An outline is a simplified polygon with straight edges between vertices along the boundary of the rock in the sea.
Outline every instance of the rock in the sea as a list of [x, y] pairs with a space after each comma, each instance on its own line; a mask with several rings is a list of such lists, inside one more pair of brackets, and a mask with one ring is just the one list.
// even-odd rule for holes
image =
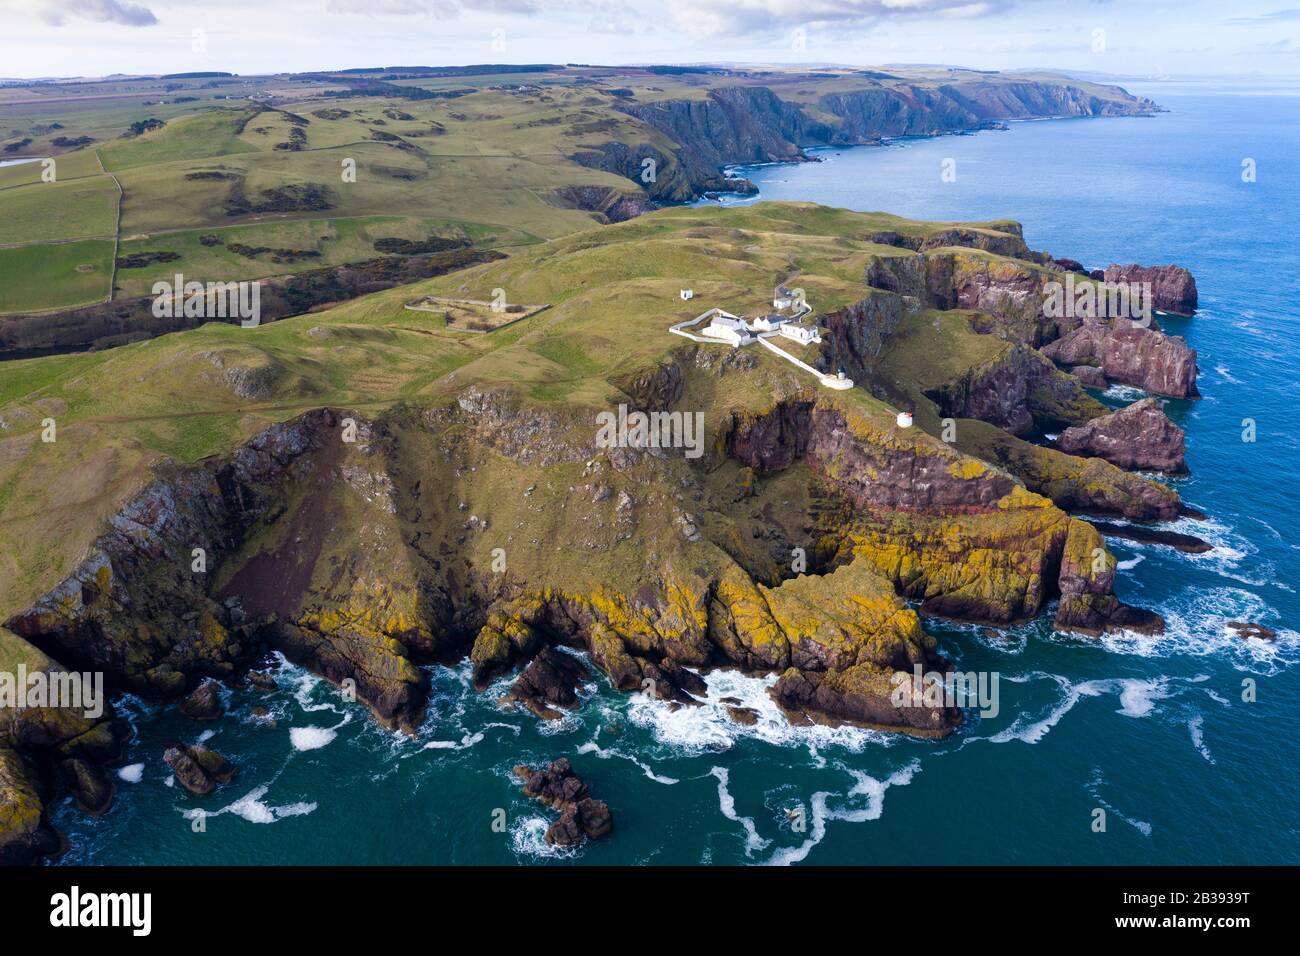
[[757, 724], [759, 715], [757, 711], [749, 707], [729, 705], [726, 708], [727, 715], [736, 723], [744, 726], [753, 726]]
[[201, 720], [213, 720], [219, 717], [223, 710], [220, 695], [220, 684], [215, 680], [209, 678], [202, 681], [184, 700], [180, 706], [181, 713], [192, 719]]
[[613, 830], [612, 813], [604, 802], [591, 797], [586, 784], [574, 773], [567, 758], [559, 758], [544, 769], [537, 770], [521, 765], [514, 768], [515, 775], [524, 782], [524, 790], [527, 795], [560, 812], [561, 816], [547, 829], [546, 840], [553, 845], [568, 846], [581, 842], [583, 838], [593, 840], [605, 836]]
[[699, 704], [697, 698], [707, 696], [707, 685], [699, 675], [666, 657], [657, 664], [644, 659], [639, 664], [641, 671], [641, 686], [658, 699], [664, 699], [686, 704]]
[[219, 784], [227, 783], [234, 778], [237, 769], [223, 755], [202, 745], [189, 746], [176, 743], [169, 746], [164, 753], [164, 760], [173, 771], [178, 782], [196, 796], [210, 794]]
[[890, 672], [866, 665], [856, 665], [841, 671], [802, 671], [792, 668], [785, 671], [770, 691], [773, 698], [797, 722], [843, 722], [902, 731], [922, 736], [945, 736], [962, 723], [963, 718], [959, 707], [929, 706], [922, 701], [909, 699], [903, 704], [895, 704], [896, 674], [907, 675], [905, 671]]
[[88, 812], [98, 815], [106, 810], [112, 801], [113, 795], [113, 788], [100, 768], [81, 758], [69, 758], [59, 765], [64, 779], [80, 807]]
[[1141, 633], [1163, 633], [1164, 621], [1157, 613], [1121, 603], [1112, 592], [1116, 563], [1114, 557], [1105, 550], [1101, 534], [1089, 523], [1071, 518], [1058, 581], [1061, 596], [1054, 624], [1060, 630], [1096, 635], [1111, 631], [1129, 630]]
[[1120, 525], [1096, 520], [1088, 522], [1105, 536], [1146, 543], [1165, 545], [1186, 553], [1198, 554], [1209, 552], [1213, 548], [1208, 542], [1194, 536], [1141, 525]]
[[1053, 263], [1066, 271], [1089, 275], [1088, 270], [1085, 269], [1083, 265], [1076, 260], [1068, 258], [1054, 258]]
[[1054, 443], [1057, 449], [1068, 454], [1087, 457], [1100, 457], [1124, 469], [1154, 470], [1173, 474], [1186, 473], [1184, 458], [1184, 431], [1167, 418], [1159, 401], [1153, 398], [1147, 398], [1105, 416], [1065, 430]]
[[251, 670], [244, 676], [248, 684], [261, 690], [272, 691], [277, 689], [278, 685], [274, 677], [269, 672], [258, 670]]
[[1168, 336], [1154, 328], [1133, 326], [1129, 321], [1119, 320], [1113, 325], [1089, 321], [1057, 340], [1042, 347], [1041, 352], [1061, 366], [1089, 365], [1099, 367], [1107, 379], [1137, 387], [1149, 392], [1179, 398], [1199, 396], [1196, 386], [1197, 354], [1180, 336]]
[[1276, 631], [1257, 623], [1236, 621], [1231, 621], [1227, 626], [1236, 632], [1242, 639], [1256, 639], [1271, 642], [1276, 642]]
[[577, 689], [592, 677], [590, 670], [575, 657], [549, 646], [541, 651], [518, 677], [506, 695], [506, 699], [520, 702], [540, 718], [547, 719], [558, 719], [563, 715], [554, 708], [573, 708], [578, 702]]
[[1161, 311], [1183, 315], [1192, 315], [1199, 305], [1195, 279], [1187, 269], [1174, 265], [1144, 267], [1136, 264], [1124, 265], [1112, 264], [1105, 270], [1104, 280], [1109, 283], [1150, 283], [1154, 308]]

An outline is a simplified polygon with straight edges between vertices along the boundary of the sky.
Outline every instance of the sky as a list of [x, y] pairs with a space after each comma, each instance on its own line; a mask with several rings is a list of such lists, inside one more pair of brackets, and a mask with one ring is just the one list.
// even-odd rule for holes
[[713, 63], [881, 65], [940, 64], [986, 69], [1049, 68], [1068, 72], [1137, 77], [1174, 76], [1300, 77], [1300, 6], [1288, 7], [1286, 0], [751, 0], [0, 0], [0, 77], [54, 77], [217, 70], [248, 74], [395, 65], [460, 65], [474, 63]]

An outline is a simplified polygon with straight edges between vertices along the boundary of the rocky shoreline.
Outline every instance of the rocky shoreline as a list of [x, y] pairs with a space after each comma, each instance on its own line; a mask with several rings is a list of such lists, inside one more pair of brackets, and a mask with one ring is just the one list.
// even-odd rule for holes
[[[1084, 513], [1147, 522], [1174, 519], [1184, 509], [1174, 489], [1127, 469], [1182, 465], [1182, 434], [1151, 399], [1110, 414], [1072, 373], [1045, 358], [1051, 346], [1088, 325], [1047, 316], [1035, 288], [1065, 270], [1008, 224], [1002, 229], [951, 229], [922, 240], [879, 233], [863, 267], [864, 298], [827, 316], [822, 368], [845, 367], [868, 388], [916, 404], [920, 427], [906, 428], [854, 396], [808, 389], [805, 376], [762, 380], [763, 400], [710, 408], [711, 446], [698, 462], [656, 448], [595, 446], [592, 408], [535, 402], [508, 385], [465, 384], [442, 401], [366, 414], [354, 409], [318, 408], [258, 433], [231, 453], [189, 466], [166, 465], [120, 509], [71, 575], [5, 625], [60, 667], [105, 672], [112, 688], [175, 703], [196, 720], [219, 714], [218, 681], [274, 685], [259, 666], [275, 650], [356, 696], [384, 726], [415, 733], [431, 693], [422, 664], [470, 659], [477, 688], [514, 673], [506, 700], [549, 720], [580, 704], [579, 689], [599, 671], [619, 690], [645, 692], [673, 706], [693, 706], [707, 693], [700, 672], [724, 666], [776, 676], [772, 697], [793, 719], [859, 724], [927, 736], [949, 735], [965, 722], [957, 706], [892, 698], [896, 675], [947, 669], [918, 612], [999, 627], [1034, 618], [1055, 600], [1057, 629], [1092, 636], [1115, 630], [1160, 631], [1159, 615], [1125, 604], [1114, 592], [1116, 561]], [[92, 812], [112, 799], [101, 769], [120, 757], [124, 729], [109, 711], [98, 721], [22, 710], [0, 734], [0, 859], [22, 863], [52, 852], [46, 808], [61, 779]], [[969, 333], [1003, 341], [998, 357], [924, 391], [889, 367], [885, 347], [916, 314], [956, 309]], [[754, 356], [686, 345], [617, 384], [628, 403], [640, 409], [673, 410], [685, 396], [758, 381]], [[610, 813], [572, 796], [571, 767], [529, 773], [527, 786], [562, 812], [554, 843], [607, 833]], [[230, 760], [198, 746], [176, 744], [165, 759], [191, 793], [206, 794], [236, 773]], [[1016, 437], [1049, 424], [1068, 426], [1053, 450]], [[959, 422], [957, 440], [937, 438], [942, 415]], [[195, 547], [205, 550], [206, 570], [191, 570]], [[1184, 371], [1194, 389], [1195, 352]]]
[[[670, 154], [647, 142], [631, 146], [617, 141], [574, 154], [575, 162], [626, 177], [644, 188], [651, 201], [663, 203], [689, 202], [713, 193], [755, 194], [755, 186], [746, 179], [730, 177], [724, 170], [732, 166], [810, 161], [807, 148], [879, 144], [893, 137], [941, 135], [999, 128], [1005, 120], [1078, 116], [1149, 115], [1160, 110], [1152, 101], [1126, 94], [1104, 101], [1067, 82], [1028, 81], [1002, 88], [957, 80], [937, 90], [869, 84], [863, 88], [823, 95], [813, 104], [786, 101], [771, 87], [739, 85], [714, 88], [702, 99], [673, 99], [619, 107], [677, 146]], [[646, 161], [653, 162], [659, 174], [648, 183], [641, 176]]]

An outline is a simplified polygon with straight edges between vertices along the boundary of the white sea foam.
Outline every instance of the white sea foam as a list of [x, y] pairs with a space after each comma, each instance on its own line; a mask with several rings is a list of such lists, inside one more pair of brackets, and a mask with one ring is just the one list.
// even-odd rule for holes
[[322, 684], [323, 679], [311, 673], [305, 669], [288, 661], [282, 654], [277, 654], [280, 664], [278, 671], [278, 680], [282, 686], [292, 681], [293, 685], [292, 694], [301, 709], [307, 713], [329, 711], [341, 714], [345, 712], [337, 700], [326, 700], [318, 703], [312, 699], [315, 691]]
[[145, 766], [142, 762], [125, 766], [118, 770], [118, 777], [124, 781], [132, 783], [138, 783], [142, 781]]
[[1281, 534], [1267, 522], [1262, 519], [1252, 515], [1245, 515], [1248, 519], [1264, 527], [1274, 539], [1280, 542], [1286, 542]]
[[1157, 701], [1169, 696], [1168, 678], [1163, 677], [1147, 680], [1132, 678], [1098, 679], [1074, 683], [1059, 675], [1036, 672], [1025, 676], [1002, 678], [1013, 683], [1045, 679], [1055, 681], [1063, 691], [1062, 698], [1041, 717], [1036, 719], [1020, 715], [1005, 729], [986, 738], [970, 738], [987, 740], [992, 743], [1004, 743], [1015, 741], [1031, 744], [1039, 743], [1081, 699], [1116, 693], [1121, 705], [1117, 712], [1130, 717], [1141, 718], [1151, 714]]
[[459, 742], [448, 740], [433, 740], [425, 743], [422, 749], [461, 750], [468, 749], [483, 741], [486, 737], [483, 731], [472, 733], [466, 733]]
[[519, 820], [511, 830], [511, 841], [512, 849], [517, 855], [547, 859], [556, 859], [571, 858], [577, 855], [579, 847], [575, 846], [563, 847], [546, 843], [545, 834], [550, 824], [545, 818], [530, 816]]
[[1230, 370], [1226, 365], [1219, 364], [1215, 366], [1215, 371], [1226, 381], [1233, 384], [1243, 384], [1240, 380], [1231, 375]]
[[602, 759], [624, 759], [637, 765], [644, 773], [646, 777], [655, 782], [666, 785], [673, 785], [679, 783], [678, 779], [657, 774], [651, 766], [635, 757], [612, 748], [602, 748], [593, 740], [579, 746], [577, 750], [578, 754], [594, 754]]
[[[818, 748], [836, 746], [857, 752], [869, 744], [888, 746], [894, 742], [888, 734], [856, 727], [792, 726], [767, 691], [778, 680], [776, 675], [751, 676], [732, 670], [716, 670], [703, 676], [708, 692], [699, 706], [679, 706], [639, 693], [632, 696], [628, 705], [628, 720], [635, 725], [649, 729], [659, 743], [692, 754], [725, 751], [741, 738], [755, 738], [774, 745], [809, 747], [812, 754]], [[753, 726], [737, 724], [728, 713], [723, 698], [739, 700], [738, 706], [753, 710], [758, 716]]]
[[1128, 403], [1135, 402], [1145, 397], [1147, 393], [1140, 389], [1132, 386], [1116, 383], [1112, 383], [1103, 393], [1104, 397]]
[[942, 646], [940, 654], [960, 664], [960, 649], [958, 645], [942, 641], [942, 635], [946, 632], [956, 632], [964, 634], [987, 649], [1011, 656], [1018, 656], [1026, 650], [1031, 640], [1041, 635], [1044, 629], [1042, 621], [1052, 618], [1054, 606], [1049, 604], [1038, 618], [1014, 625], [998, 626], [922, 616], [922, 620], [927, 630], [940, 636]]
[[295, 727], [290, 730], [290, 738], [293, 748], [298, 751], [306, 751], [324, 748], [336, 738], [336, 729], [321, 727]]
[[1205, 760], [1212, 764], [1216, 762], [1204, 742], [1203, 729], [1203, 716], [1198, 714], [1189, 720], [1188, 727], [1192, 743]]
[[194, 810], [184, 811], [183, 815], [188, 819], [217, 816], [229, 813], [255, 824], [269, 824], [285, 818], [304, 815], [314, 812], [317, 808], [317, 803], [298, 802], [277, 806], [268, 805], [263, 800], [269, 788], [264, 785], [254, 789], [244, 796], [217, 811]]
[[767, 861], [767, 865], [788, 865], [802, 861], [825, 837], [827, 822], [832, 820], [854, 823], [860, 823], [878, 819], [883, 815], [884, 796], [889, 787], [908, 785], [920, 768], [920, 762], [915, 760], [895, 772], [882, 781], [856, 770], [849, 771], [856, 781], [843, 798], [849, 805], [833, 808], [828, 801], [837, 794], [824, 791], [815, 792], [811, 799], [811, 825], [808, 837], [799, 846], [777, 849]]
[[546, 720], [538, 720], [535, 730], [542, 736], [551, 737], [570, 733], [581, 728], [584, 724], [580, 713], [568, 712], [558, 719]]
[[754, 820], [750, 817], [739, 815], [736, 810], [735, 800], [729, 790], [729, 771], [725, 768], [714, 766], [709, 772], [718, 780], [718, 788], [720, 811], [725, 818], [741, 825], [745, 832], [745, 848], [746, 856], [751, 856], [756, 851], [765, 849], [772, 841], [762, 838], [758, 833]]
[[1121, 688], [1119, 693], [1121, 706], [1120, 712], [1127, 716], [1139, 718], [1147, 716], [1153, 709], [1156, 701], [1168, 697], [1168, 687], [1166, 678], [1153, 679], [1155, 680], [1120, 679]]
[[1114, 816], [1133, 827], [1149, 839], [1153, 829], [1151, 823], [1133, 818], [1126, 815], [1105, 801], [1100, 794], [1100, 787], [1105, 781], [1098, 767], [1093, 773], [1092, 779], [1086, 788], [1088, 792], [1109, 815]]
[[1144, 560], [1144, 556], [1140, 555], [1127, 560], [1117, 562], [1116, 568], [1120, 571], [1126, 571], [1134, 569]]
[[[1261, 596], [1240, 588], [1223, 587], [1187, 591], [1169, 605], [1160, 609], [1166, 623], [1162, 634], [1110, 633], [1101, 638], [1102, 645], [1110, 652], [1146, 657], [1161, 657], [1177, 654], [1192, 656], [1221, 656], [1238, 670], [1272, 675], [1300, 661], [1300, 632], [1277, 626], [1278, 614]], [[1254, 622], [1277, 628], [1276, 641], [1244, 637], [1228, 626], [1230, 622]]]

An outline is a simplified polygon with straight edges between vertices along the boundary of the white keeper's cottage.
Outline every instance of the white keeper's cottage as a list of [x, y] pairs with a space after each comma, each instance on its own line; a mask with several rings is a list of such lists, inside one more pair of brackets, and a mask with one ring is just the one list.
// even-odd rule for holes
[[802, 345], [814, 344], [822, 341], [818, 327], [788, 322], [780, 324], [779, 333], [782, 337], [790, 339]]
[[745, 324], [744, 320], [730, 313], [718, 309], [713, 311], [709, 324], [701, 331], [704, 336], [728, 343], [734, 346], [741, 346], [749, 343], [752, 339]]
[[773, 314], [768, 314], [755, 319], [749, 324], [750, 331], [757, 333], [760, 332], [770, 332], [775, 331], [780, 328], [785, 321], [784, 317]]

